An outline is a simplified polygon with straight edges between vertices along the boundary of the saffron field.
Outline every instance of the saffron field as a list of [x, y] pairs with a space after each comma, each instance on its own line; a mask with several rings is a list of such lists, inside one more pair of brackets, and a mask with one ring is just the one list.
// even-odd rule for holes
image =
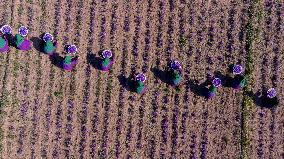
[[[284, 74], [282, 66], [283, 60], [284, 34], [283, 30], [284, 2], [280, 0], [168, 0], [3, 0], [0, 6], [0, 25], [9, 24], [16, 35], [19, 25], [26, 25], [29, 29], [28, 37], [34, 45], [30, 51], [24, 52], [10, 46], [9, 52], [0, 54], [0, 85], [1, 157], [5, 159], [28, 158], [149, 158], [220, 158], [224, 159], [241, 158], [284, 158], [284, 141], [283, 80]], [[243, 65], [249, 78], [246, 88], [238, 91], [227, 87], [218, 88], [216, 96], [209, 101], [200, 95], [199, 85], [205, 82], [207, 74], [214, 74], [221, 78], [229, 74], [228, 65], [239, 63]], [[56, 53], [64, 57], [64, 45], [75, 44], [78, 48], [79, 64], [70, 72], [64, 71], [46, 55], [39, 51], [39, 36], [45, 32], [51, 33], [58, 42]], [[164, 70], [169, 59], [178, 59], [183, 65], [183, 82], [177, 89], [168, 85], [158, 78], [160, 70]], [[276, 109], [270, 109], [259, 106], [253, 98], [270, 86], [276, 88], [280, 103]], [[143, 96], [130, 91], [125, 85], [127, 77], [136, 72], [144, 72], [147, 77], [147, 91]], [[104, 72], [97, 69], [95, 65], [98, 52], [104, 49], [110, 49], [116, 54], [116, 60], [110, 71]]]

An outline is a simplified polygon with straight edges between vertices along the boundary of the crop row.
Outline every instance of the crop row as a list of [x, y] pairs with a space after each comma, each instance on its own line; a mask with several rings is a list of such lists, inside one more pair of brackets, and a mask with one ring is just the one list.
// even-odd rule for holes
[[[29, 89], [29, 85], [28, 78], [30, 74], [30, 66], [29, 62], [31, 58], [30, 51], [29, 52], [26, 57], [26, 66], [24, 72], [24, 76], [22, 80], [23, 82], [23, 100], [20, 109], [21, 120], [25, 121], [26, 116], [29, 108], [30, 106], [28, 93], [30, 92]], [[27, 128], [24, 125], [19, 127], [20, 131], [19, 134], [19, 138], [18, 140], [19, 146], [17, 150], [18, 155], [19, 154], [22, 154], [23, 150], [23, 144], [27, 135], [25, 133]], [[31, 7], [27, 7], [28, 23], [28, 25], [32, 27], [33, 23], [32, 24], [33, 14], [34, 16], [33, 11]], [[26, 122], [22, 122], [24, 123]], [[32, 150], [33, 152], [33, 149]]]
[[[147, 8], [146, 22], [145, 25], [146, 29], [144, 41], [145, 43], [144, 50], [142, 54], [143, 64], [142, 68], [142, 72], [148, 72], [149, 66], [148, 67], [149, 60], [150, 42], [150, 15], [152, 11], [151, 9], [154, 2], [148, 1]], [[142, 147], [142, 142], [141, 144], [142, 138], [143, 125], [143, 121], [145, 113], [145, 108], [146, 104], [145, 97], [142, 97], [141, 102], [139, 108], [139, 113], [138, 130], [136, 147], [139, 149], [143, 148]]]

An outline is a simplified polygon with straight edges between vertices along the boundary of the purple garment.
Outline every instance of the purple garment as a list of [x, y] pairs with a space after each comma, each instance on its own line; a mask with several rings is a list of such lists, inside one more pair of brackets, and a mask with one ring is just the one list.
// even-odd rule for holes
[[233, 88], [237, 90], [240, 90], [242, 88], [241, 85], [242, 84], [237, 84], [239, 85], [234, 85]]
[[101, 67], [101, 70], [104, 71], [108, 71], [113, 64], [115, 60], [115, 55], [116, 54], [112, 53], [112, 57], [109, 59], [111, 60], [109, 65], [105, 67], [104, 65], [103, 67], [103, 63], [102, 61], [100, 65], [102, 66]]
[[21, 45], [20, 45], [18, 49], [25, 51], [27, 51], [31, 49], [30, 45], [31, 45], [29, 40], [25, 39], [24, 40]]
[[214, 97], [215, 95], [215, 93], [213, 93], [209, 91], [208, 90], [207, 97], [209, 99], [210, 99]]
[[9, 47], [8, 45], [8, 41], [6, 40], [5, 39], [6, 43], [4, 46], [5, 47], [0, 48], [0, 52], [4, 52], [8, 51]]

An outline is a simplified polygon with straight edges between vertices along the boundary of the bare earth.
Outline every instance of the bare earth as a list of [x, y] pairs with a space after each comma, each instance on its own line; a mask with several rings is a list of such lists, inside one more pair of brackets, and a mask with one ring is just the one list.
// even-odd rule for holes
[[[204, 83], [207, 73], [228, 74], [228, 65], [240, 62], [244, 65], [246, 61], [245, 40], [245, 28], [248, 18], [249, 1], [232, 0], [228, 1], [174, 0], [46, 0], [3, 0], [0, 6], [1, 24], [11, 24], [14, 35], [21, 24], [28, 26], [30, 30], [29, 36], [34, 45], [31, 51], [23, 52], [11, 47], [9, 53], [0, 55], [0, 70], [1, 106], [4, 114], [3, 119], [2, 159], [29, 158], [194, 158], [209, 158], [232, 159], [241, 157], [241, 106], [244, 92], [225, 87], [218, 89], [216, 98], [208, 101], [196, 93], [196, 84]], [[258, 26], [260, 30], [258, 39], [254, 46], [254, 56], [253, 89], [254, 93], [272, 87], [277, 88], [280, 105], [275, 111], [253, 105], [252, 116], [249, 121], [250, 125], [251, 149], [250, 158], [284, 158], [284, 116], [282, 108], [284, 74], [281, 64], [283, 60], [284, 34], [283, 29], [284, 5], [283, 1], [274, 1], [262, 0], [263, 17]], [[38, 37], [45, 32], [51, 32], [59, 43], [56, 51], [64, 57], [64, 45], [75, 44], [79, 49], [79, 63], [72, 72], [64, 71], [51, 62], [48, 56], [38, 51]], [[183, 65], [183, 82], [178, 91], [155, 76], [155, 70], [163, 70], [169, 59], [179, 59]], [[147, 76], [147, 92], [143, 95], [134, 94], [123, 87], [123, 79], [133, 73], [143, 71]], [[103, 49], [111, 49], [117, 58], [110, 72], [101, 72], [92, 65], [92, 54], [98, 57], [98, 52]]]

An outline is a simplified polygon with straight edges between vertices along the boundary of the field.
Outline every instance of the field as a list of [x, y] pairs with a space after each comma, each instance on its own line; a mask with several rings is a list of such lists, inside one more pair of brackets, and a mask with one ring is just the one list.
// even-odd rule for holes
[[[30, 158], [157, 158], [219, 158], [223, 159], [244, 158], [284, 158], [284, 112], [282, 108], [284, 73], [282, 66], [284, 42], [283, 20], [284, 16], [284, 1], [278, 0], [206, 0], [40, 0], [0, 0], [0, 25], [9, 24], [15, 34], [20, 25], [29, 26], [29, 37], [33, 43], [32, 51], [23, 52], [11, 47], [8, 53], [0, 55], [1, 125], [1, 155], [3, 159]], [[229, 73], [228, 66], [238, 62], [245, 66], [246, 72], [250, 79], [245, 89], [237, 91], [227, 87], [218, 88], [217, 96], [210, 101], [199, 95], [198, 85], [204, 82], [208, 73], [224, 76]], [[72, 72], [67, 72], [58, 67], [44, 54], [38, 51], [39, 36], [45, 32], [51, 32], [59, 42], [57, 51], [62, 57], [65, 44], [76, 44], [79, 50], [79, 63]], [[179, 59], [183, 66], [183, 82], [177, 90], [156, 77], [160, 70], [164, 70], [169, 59]], [[124, 86], [126, 78], [135, 72], [144, 72], [147, 76], [147, 93], [141, 95], [128, 91]], [[262, 91], [271, 87], [276, 88], [280, 104], [275, 110], [260, 107], [250, 94], [258, 95]], [[102, 72], [93, 66], [95, 57], [101, 49], [110, 49], [116, 54], [117, 58], [110, 72]]]

